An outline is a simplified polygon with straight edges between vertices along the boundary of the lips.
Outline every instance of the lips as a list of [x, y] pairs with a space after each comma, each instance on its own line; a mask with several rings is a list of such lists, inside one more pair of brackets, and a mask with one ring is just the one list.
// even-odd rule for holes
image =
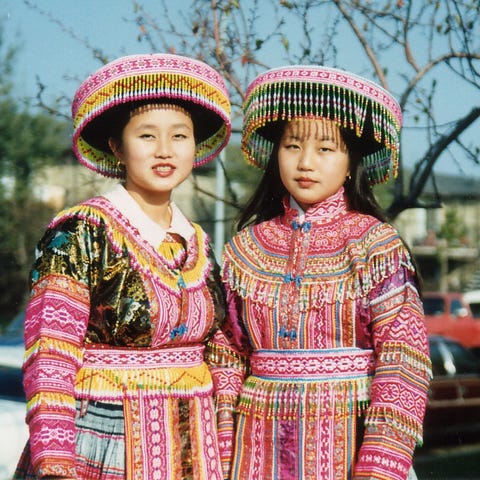
[[303, 188], [307, 188], [311, 186], [316, 183], [314, 180], [308, 177], [299, 177], [301, 178], [297, 178], [296, 181], [299, 186]]
[[174, 165], [168, 164], [158, 164], [152, 167], [152, 169], [156, 175], [163, 177], [167, 177], [174, 173], [175, 169]]

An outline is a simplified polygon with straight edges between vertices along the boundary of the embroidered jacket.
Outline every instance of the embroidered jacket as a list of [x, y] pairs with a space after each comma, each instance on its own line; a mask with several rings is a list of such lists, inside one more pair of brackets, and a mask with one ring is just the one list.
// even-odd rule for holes
[[[191, 409], [190, 431], [195, 433], [191, 440], [189, 461], [200, 465], [197, 475], [204, 479], [223, 478], [216, 435], [215, 418], [209, 415], [213, 386], [221, 369], [211, 373], [203, 361], [203, 347], [209, 340], [216, 349], [228, 350], [228, 344], [219, 332], [215, 341], [210, 340], [224, 319], [224, 294], [206, 233], [196, 224], [187, 225], [193, 233], [184, 245], [169, 234], [156, 248], [142, 236], [132, 222], [105, 197], [97, 197], [60, 213], [52, 222], [37, 248], [37, 258], [32, 271], [32, 292], [27, 311], [25, 329], [26, 354], [24, 383], [28, 402], [27, 415], [30, 431], [30, 467], [36, 474], [82, 478], [81, 468], [82, 458], [76, 450], [76, 417], [79, 406], [95, 400], [124, 404], [126, 441], [127, 468], [140, 479], [157, 478], [183, 478], [179, 462], [181, 448], [175, 409], [169, 398], [197, 402]], [[226, 386], [217, 391], [216, 400], [230, 412], [219, 425], [225, 447], [222, 451], [223, 468], [228, 472], [233, 423], [231, 416], [235, 395]], [[98, 465], [100, 478], [111, 478], [107, 466]], [[159, 424], [159, 414], [171, 419], [168, 424]], [[154, 448], [154, 438], [162, 438], [158, 448]]]
[[[240, 399], [237, 439], [232, 475], [234, 480], [299, 479], [407, 479], [415, 444], [420, 442], [430, 374], [429, 352], [421, 302], [414, 281], [415, 274], [409, 253], [393, 227], [370, 216], [348, 211], [342, 188], [338, 193], [308, 210], [303, 218], [286, 202], [284, 215], [243, 230], [226, 245], [224, 254], [223, 277], [230, 295], [234, 295], [238, 309], [231, 311], [227, 329], [236, 341], [239, 352], [250, 356], [252, 374], [244, 383]], [[362, 439], [363, 425], [356, 425], [359, 414], [364, 417], [365, 434]]]

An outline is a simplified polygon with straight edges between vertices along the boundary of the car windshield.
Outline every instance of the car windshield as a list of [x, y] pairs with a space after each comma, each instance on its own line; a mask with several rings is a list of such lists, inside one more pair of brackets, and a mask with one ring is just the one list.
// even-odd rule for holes
[[480, 363], [477, 357], [469, 350], [457, 343], [444, 339], [441, 341], [430, 341], [430, 356], [432, 363], [433, 376], [456, 375], [460, 375], [469, 374], [480, 375]]
[[474, 373], [478, 374], [480, 372], [479, 368], [479, 364], [477, 359], [475, 355], [470, 351], [455, 343], [450, 343], [449, 341], [448, 346], [449, 350], [452, 356], [456, 371], [457, 374], [470, 374]]
[[0, 365], [0, 397], [5, 397], [22, 401], [26, 398], [25, 397], [22, 380], [22, 371], [20, 367], [15, 367], [3, 365]]
[[424, 311], [426, 315], [441, 315], [444, 311], [444, 299], [439, 297], [431, 297], [429, 298], [424, 298], [423, 301]]
[[469, 304], [472, 311], [473, 316], [477, 318], [480, 318], [480, 302], [477, 303], [473, 302]]
[[432, 364], [432, 372], [434, 376], [445, 375], [448, 373], [446, 371], [443, 357], [440, 351], [439, 344], [437, 343], [430, 343], [430, 356]]
[[23, 311], [16, 316], [15, 316], [11, 322], [7, 326], [4, 331], [3, 336], [10, 338], [15, 337], [23, 338], [23, 332], [25, 316], [25, 311]]

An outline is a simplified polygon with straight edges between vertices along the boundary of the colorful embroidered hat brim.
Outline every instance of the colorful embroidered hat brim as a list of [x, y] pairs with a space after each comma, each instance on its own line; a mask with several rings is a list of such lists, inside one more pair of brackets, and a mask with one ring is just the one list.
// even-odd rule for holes
[[337, 69], [321, 66], [299, 65], [272, 69], [258, 76], [248, 87], [244, 104], [244, 123], [242, 137], [242, 149], [248, 162], [264, 170], [267, 164], [274, 146], [275, 133], [280, 122], [304, 118], [323, 118], [330, 119], [343, 129], [354, 133], [363, 155], [363, 162], [371, 185], [384, 182], [397, 175], [402, 117], [400, 106], [390, 93], [378, 85], [362, 77]]
[[144, 103], [150, 101], [179, 104], [191, 113], [196, 137], [196, 148], [195, 167], [205, 164], [219, 154], [228, 142], [231, 132], [229, 95], [224, 81], [217, 71], [201, 61], [173, 54], [140, 54], [120, 58], [104, 66], [90, 76], [81, 84], [76, 93], [72, 105], [72, 116], [74, 123], [73, 148], [78, 160], [87, 167], [103, 175], [110, 177], [122, 178], [125, 173], [108, 147], [109, 126], [115, 118], [116, 110], [127, 107], [132, 103]]

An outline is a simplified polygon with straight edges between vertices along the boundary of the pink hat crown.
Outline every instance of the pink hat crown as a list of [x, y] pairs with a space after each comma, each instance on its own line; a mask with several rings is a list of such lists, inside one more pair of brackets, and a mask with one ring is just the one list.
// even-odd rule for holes
[[323, 66], [299, 65], [272, 69], [260, 75], [252, 82], [247, 90], [244, 106], [244, 127], [242, 137], [242, 149], [246, 156], [248, 162], [262, 169], [265, 168], [273, 149], [273, 142], [268, 133], [270, 127], [279, 122], [304, 118], [324, 118], [332, 120], [340, 127], [352, 131], [364, 143], [366, 154], [363, 161], [371, 184], [380, 183], [397, 174], [402, 116], [400, 106], [391, 94], [380, 86], [371, 81], [351, 73]]
[[226, 145], [231, 133], [229, 96], [225, 83], [217, 71], [201, 61], [178, 55], [168, 54], [142, 54], [122, 57], [105, 65], [88, 77], [79, 87], [72, 102], [72, 116], [74, 123], [73, 147], [76, 155], [80, 162], [89, 168], [109, 177], [123, 177], [123, 172], [118, 166], [114, 155], [105, 148], [98, 148], [87, 135], [87, 130], [91, 130], [92, 125], [98, 125], [97, 133], [102, 136], [101, 125], [102, 118], [116, 107], [133, 102], [158, 101], [166, 102], [171, 101], [194, 107], [196, 113], [192, 114], [194, 122], [205, 123], [203, 117], [214, 121], [208, 132], [208, 136], [197, 143], [195, 166], [201, 165], [213, 159]]

